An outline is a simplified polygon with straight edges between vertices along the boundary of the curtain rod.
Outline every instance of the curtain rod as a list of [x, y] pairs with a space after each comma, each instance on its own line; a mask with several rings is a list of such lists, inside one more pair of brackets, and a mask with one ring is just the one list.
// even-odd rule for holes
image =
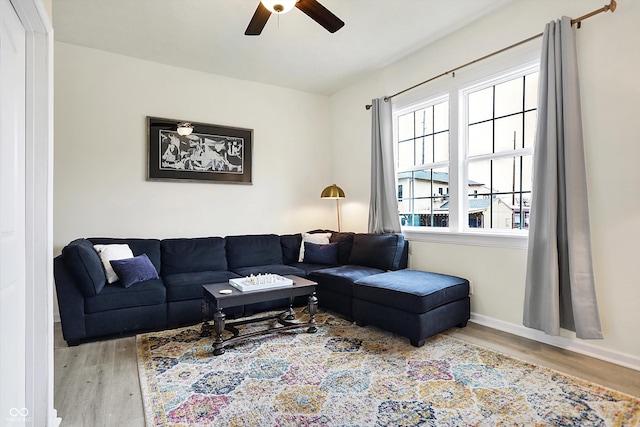
[[[543, 32], [503, 48], [464, 64], [428, 79], [392, 95], [384, 97], [384, 101], [388, 101], [392, 98], [416, 88], [427, 83], [449, 74], [453, 74], [457, 71], [461, 69], [501, 53], [508, 50], [529, 42], [543, 36]], [[572, 19], [571, 23], [572, 25], [577, 24], [579, 29], [581, 26], [581, 22], [591, 17], [600, 13], [609, 11], [614, 12], [617, 6], [616, 0], [611, 0], [610, 4], [606, 5], [601, 8], [575, 19]], [[373, 106], [368, 104], [364, 107], [368, 110]]]

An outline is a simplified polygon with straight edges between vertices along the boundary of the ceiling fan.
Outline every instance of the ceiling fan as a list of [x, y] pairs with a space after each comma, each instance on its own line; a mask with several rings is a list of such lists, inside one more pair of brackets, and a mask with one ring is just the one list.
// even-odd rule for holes
[[318, 2], [317, 0], [261, 0], [245, 32], [245, 35], [260, 35], [268, 20], [272, 13], [280, 14], [285, 13], [292, 9], [294, 6], [311, 18], [330, 32], [334, 33], [344, 26], [344, 22]]

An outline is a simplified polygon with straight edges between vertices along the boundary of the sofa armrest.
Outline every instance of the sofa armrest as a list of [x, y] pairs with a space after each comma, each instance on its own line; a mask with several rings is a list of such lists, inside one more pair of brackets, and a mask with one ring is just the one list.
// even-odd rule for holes
[[403, 238], [403, 243], [402, 252], [399, 265], [398, 268], [399, 270], [408, 268], [408, 259], [409, 245], [409, 241]]
[[82, 339], [86, 337], [84, 309], [84, 297], [78, 288], [71, 273], [67, 267], [61, 255], [54, 258], [54, 274], [56, 291], [61, 322], [62, 326], [63, 336], [69, 345], [77, 344]]

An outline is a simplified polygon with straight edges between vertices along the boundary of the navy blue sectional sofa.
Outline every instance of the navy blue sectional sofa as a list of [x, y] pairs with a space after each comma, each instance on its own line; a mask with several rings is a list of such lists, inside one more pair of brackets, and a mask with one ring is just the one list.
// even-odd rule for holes
[[[283, 275], [291, 274], [309, 278], [318, 282], [317, 292], [320, 305], [351, 317], [352, 311], [353, 282], [373, 275], [407, 268], [408, 244], [401, 234], [332, 233], [329, 241], [337, 244], [337, 256], [333, 264], [315, 264], [299, 261], [299, 253], [302, 240], [302, 234], [280, 235], [273, 234], [171, 239], [101, 238], [77, 239], [68, 244], [54, 260], [54, 274], [63, 335], [69, 345], [76, 345], [87, 340], [109, 336], [170, 328], [202, 322], [203, 285], [222, 282], [252, 274], [273, 273]], [[134, 256], [146, 254], [158, 274], [158, 278], [142, 281], [126, 288], [116, 283], [108, 284], [100, 258], [92, 246], [97, 244], [128, 244]], [[264, 304], [237, 308], [238, 315], [265, 310], [287, 305], [289, 301], [274, 301]]]

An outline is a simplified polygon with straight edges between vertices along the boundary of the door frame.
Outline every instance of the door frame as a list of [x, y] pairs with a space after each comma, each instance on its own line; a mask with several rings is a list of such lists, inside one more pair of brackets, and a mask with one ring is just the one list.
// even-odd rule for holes
[[25, 118], [26, 130], [25, 139], [26, 257], [25, 370], [26, 405], [32, 425], [59, 426], [60, 420], [54, 407], [53, 310], [53, 223], [52, 219], [53, 195], [53, 30], [50, 18], [42, 0], [9, 0], [23, 25], [26, 36], [26, 101]]

